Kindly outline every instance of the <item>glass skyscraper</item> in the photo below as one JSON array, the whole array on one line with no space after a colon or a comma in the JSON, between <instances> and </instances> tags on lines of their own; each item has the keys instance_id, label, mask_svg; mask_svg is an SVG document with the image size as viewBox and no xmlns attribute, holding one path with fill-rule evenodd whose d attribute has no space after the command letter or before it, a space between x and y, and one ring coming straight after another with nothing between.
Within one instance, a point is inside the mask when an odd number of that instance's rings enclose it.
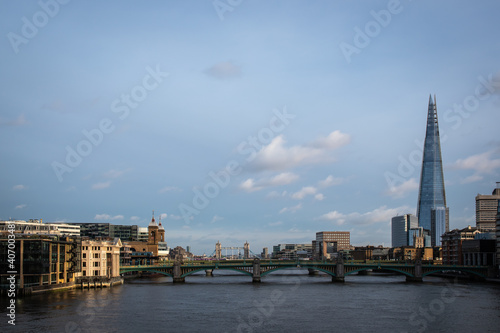
<instances>
[{"instance_id":1,"label":"glass skyscraper","mask_svg":"<svg viewBox=\"0 0 500 333\"><path fill-rule=\"evenodd\" d=\"M441 234L449 230L449 212L446 206L446 200L444 182L440 141L436 102L430 95L428 109L426 134L424 144L422 165L419 190L419 195L417 209L417 214L419 226L422 227L430 233L432 241L432 246L440 245Z\"/></svg>"}]
</instances>

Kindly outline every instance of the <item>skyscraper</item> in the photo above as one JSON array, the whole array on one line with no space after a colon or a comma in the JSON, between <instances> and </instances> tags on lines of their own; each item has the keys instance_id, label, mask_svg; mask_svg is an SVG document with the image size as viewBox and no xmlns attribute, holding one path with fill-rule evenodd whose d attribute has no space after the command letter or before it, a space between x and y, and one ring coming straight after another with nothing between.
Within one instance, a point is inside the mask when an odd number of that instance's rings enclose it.
<instances>
[{"instance_id":1,"label":"skyscraper","mask_svg":"<svg viewBox=\"0 0 500 333\"><path fill-rule=\"evenodd\" d=\"M446 205L446 201L443 172L438 120L437 114L436 99L432 100L432 95L429 99L426 134L423 151L423 156L417 210L417 214L419 225L430 232L432 247L440 243L442 233L449 230L449 211Z\"/></svg>"},{"instance_id":2,"label":"skyscraper","mask_svg":"<svg viewBox=\"0 0 500 333\"><path fill-rule=\"evenodd\" d=\"M410 241L410 229L418 227L418 221L416 217L411 214L407 214L403 215L399 215L392 218L391 222L392 238L391 236L392 243L392 247L398 247L412 245Z\"/></svg>"}]
</instances>

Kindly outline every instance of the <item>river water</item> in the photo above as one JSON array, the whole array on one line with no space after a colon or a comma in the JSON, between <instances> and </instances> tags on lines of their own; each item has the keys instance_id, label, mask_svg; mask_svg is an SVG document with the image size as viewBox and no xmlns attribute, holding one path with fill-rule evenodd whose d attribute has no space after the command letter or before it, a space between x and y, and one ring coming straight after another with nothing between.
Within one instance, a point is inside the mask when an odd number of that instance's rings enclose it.
<instances>
[{"instance_id":1,"label":"river water","mask_svg":"<svg viewBox=\"0 0 500 333\"><path fill-rule=\"evenodd\" d=\"M222 271L215 271L213 278L202 275L187 276L185 284L174 284L169 277L145 277L126 280L124 285L106 289L74 290L36 295L17 299L16 326L7 325L6 299L1 299L2 313L1 332L248 332L500 332L500 285L448 280L435 277L425 277L423 283L406 283L403 276L389 275L348 276L343 284L333 283L327 275L307 276L307 270L287 270L273 273L263 278L261 284L251 284L251 277Z\"/></svg>"}]
</instances>

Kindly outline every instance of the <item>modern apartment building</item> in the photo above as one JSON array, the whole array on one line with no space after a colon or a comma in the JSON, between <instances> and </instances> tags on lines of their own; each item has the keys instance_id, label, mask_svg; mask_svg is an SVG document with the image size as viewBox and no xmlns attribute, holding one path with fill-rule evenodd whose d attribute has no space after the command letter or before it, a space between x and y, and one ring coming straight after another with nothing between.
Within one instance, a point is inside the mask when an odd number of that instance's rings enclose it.
<instances>
[{"instance_id":1,"label":"modern apartment building","mask_svg":"<svg viewBox=\"0 0 500 333\"><path fill-rule=\"evenodd\" d=\"M475 235L479 233L478 229L474 227L469 226L466 228L460 229L455 229L446 233L442 235L442 252L443 264L456 265L462 265L464 264L462 248L462 243L467 240L475 240Z\"/></svg>"},{"instance_id":2,"label":"modern apartment building","mask_svg":"<svg viewBox=\"0 0 500 333\"><path fill-rule=\"evenodd\" d=\"M8 286L7 278L11 275L16 275L16 288L31 288L35 291L60 285L69 285L75 281L75 277L81 271L80 254L81 247L79 238L56 236L58 235L26 234L16 233L14 249L8 239L8 233L2 232L0 235L0 267L0 284L2 288ZM9 256L9 249L15 251L15 255L10 263L7 259L12 256ZM16 271L17 274L7 273L11 271Z\"/></svg>"}]
</instances>

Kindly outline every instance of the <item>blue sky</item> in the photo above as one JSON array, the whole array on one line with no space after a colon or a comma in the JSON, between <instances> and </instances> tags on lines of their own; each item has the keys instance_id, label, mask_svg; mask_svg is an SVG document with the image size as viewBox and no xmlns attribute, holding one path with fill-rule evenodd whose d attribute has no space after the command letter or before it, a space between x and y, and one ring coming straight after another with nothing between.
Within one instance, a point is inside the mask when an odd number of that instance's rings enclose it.
<instances>
[{"instance_id":1,"label":"blue sky","mask_svg":"<svg viewBox=\"0 0 500 333\"><path fill-rule=\"evenodd\" d=\"M254 253L276 244L311 242L317 231L350 230L352 245L390 245L390 219L397 214L415 213L429 94L436 94L451 229L475 224L475 194L490 194L500 177L499 95L500 86L499 2L441 1L235 1L120 1L96 2L43 0L1 3L0 130L2 160L0 218L41 218L47 222L106 222L147 226L153 209L162 218L169 247L190 245L194 253L212 253L218 240L225 246L242 246L246 240Z\"/></svg>"}]
</instances>

